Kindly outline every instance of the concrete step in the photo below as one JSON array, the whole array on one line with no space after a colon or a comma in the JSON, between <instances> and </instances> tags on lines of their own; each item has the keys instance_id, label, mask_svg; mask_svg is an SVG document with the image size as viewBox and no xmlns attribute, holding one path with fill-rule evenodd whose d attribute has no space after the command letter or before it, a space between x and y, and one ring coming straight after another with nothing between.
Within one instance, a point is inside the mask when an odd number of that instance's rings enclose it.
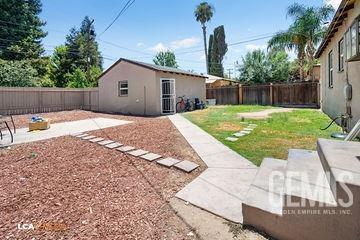
<instances>
[{"instance_id":1,"label":"concrete step","mask_svg":"<svg viewBox=\"0 0 360 240\"><path fill-rule=\"evenodd\" d=\"M253 182L250 187L246 197L242 205L244 220L243 224L255 227L260 230L266 230L270 228L274 228L281 217L283 206L283 191L285 170L287 161L269 158L265 158L262 163L257 173Z\"/></svg>"},{"instance_id":2,"label":"concrete step","mask_svg":"<svg viewBox=\"0 0 360 240\"><path fill-rule=\"evenodd\" d=\"M305 208L309 206L328 206L336 207L337 205L325 172L320 161L318 154L314 151L295 149L290 149L288 157L288 162L286 170L285 189L285 207L301 207Z\"/></svg>"},{"instance_id":3,"label":"concrete step","mask_svg":"<svg viewBox=\"0 0 360 240\"><path fill-rule=\"evenodd\" d=\"M358 142L339 141L335 140L319 139L317 147L319 156L324 169L329 173L327 177L334 195L336 195L338 199L341 197L341 193L339 192L339 188L341 183L345 184L356 192L359 197L360 193L360 143Z\"/></svg>"}]
</instances>

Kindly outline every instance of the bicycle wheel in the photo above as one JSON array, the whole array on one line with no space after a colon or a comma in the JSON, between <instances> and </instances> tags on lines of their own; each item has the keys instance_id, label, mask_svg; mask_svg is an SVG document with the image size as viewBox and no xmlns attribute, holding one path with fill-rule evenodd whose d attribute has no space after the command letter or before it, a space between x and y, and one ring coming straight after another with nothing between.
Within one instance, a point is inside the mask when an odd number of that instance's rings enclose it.
<instances>
[{"instance_id":1,"label":"bicycle wheel","mask_svg":"<svg viewBox=\"0 0 360 240\"><path fill-rule=\"evenodd\" d=\"M181 113L185 111L185 104L181 103L183 102L178 102L176 105L176 111L177 113Z\"/></svg>"},{"instance_id":2,"label":"bicycle wheel","mask_svg":"<svg viewBox=\"0 0 360 240\"><path fill-rule=\"evenodd\" d=\"M194 111L195 109L195 105L193 101L190 101L189 104L187 112L188 111Z\"/></svg>"}]
</instances>

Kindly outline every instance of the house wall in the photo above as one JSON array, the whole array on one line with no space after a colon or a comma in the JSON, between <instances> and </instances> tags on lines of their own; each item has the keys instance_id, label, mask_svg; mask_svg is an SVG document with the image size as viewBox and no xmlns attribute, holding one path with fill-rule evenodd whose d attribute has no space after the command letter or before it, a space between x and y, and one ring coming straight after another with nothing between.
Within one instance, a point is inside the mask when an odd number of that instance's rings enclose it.
<instances>
[{"instance_id":1,"label":"house wall","mask_svg":"<svg viewBox=\"0 0 360 240\"><path fill-rule=\"evenodd\" d=\"M159 92L155 78L156 72L124 61L123 61L116 65L108 72L99 79L99 107L100 111L118 113L141 115L156 115L160 114L159 101ZM118 82L128 80L128 96L118 97Z\"/></svg>"},{"instance_id":2,"label":"house wall","mask_svg":"<svg viewBox=\"0 0 360 240\"><path fill-rule=\"evenodd\" d=\"M156 75L156 82L159 96L160 94L160 79L163 78L168 78L175 79L175 84L176 102L178 102L178 97L180 96L184 96L189 99L194 100L196 97L205 102L206 98L206 87L205 78L189 76L185 75L169 73L161 72L157 72ZM158 105L159 103L158 107L161 108L160 104L161 104L159 99Z\"/></svg>"},{"instance_id":3,"label":"house wall","mask_svg":"<svg viewBox=\"0 0 360 240\"><path fill-rule=\"evenodd\" d=\"M348 16L343 23L329 44L323 52L320 58L321 66L321 106L323 111L331 117L333 118L342 114L346 113L346 103L344 93L344 88L346 84L346 64L345 67L345 71L339 72L338 63L339 63L338 54L338 42L342 39L354 20L360 13L360 1L356 1L354 8L348 12ZM352 128L360 118L360 62L348 62L348 74L349 82L352 86L353 92L353 98L348 104L351 108L353 118L350 122ZM329 76L328 55L332 49L333 53L334 77L333 88L329 88L328 81Z\"/></svg>"}]
</instances>

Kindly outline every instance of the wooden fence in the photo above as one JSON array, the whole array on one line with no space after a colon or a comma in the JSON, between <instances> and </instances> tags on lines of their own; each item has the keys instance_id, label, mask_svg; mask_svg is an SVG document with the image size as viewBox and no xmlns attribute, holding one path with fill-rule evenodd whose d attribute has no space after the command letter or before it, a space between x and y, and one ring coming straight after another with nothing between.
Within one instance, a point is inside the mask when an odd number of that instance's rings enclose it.
<instances>
[{"instance_id":1,"label":"wooden fence","mask_svg":"<svg viewBox=\"0 0 360 240\"><path fill-rule=\"evenodd\" d=\"M98 98L99 96L97 88L81 89L48 88L24 88L0 87L0 114L2 115L13 114L11 115L21 114L47 112L69 110L80 109L98 111Z\"/></svg>"},{"instance_id":2,"label":"wooden fence","mask_svg":"<svg viewBox=\"0 0 360 240\"><path fill-rule=\"evenodd\" d=\"M229 86L218 88L208 88L206 93L207 99L216 99L219 105L231 104L235 105L240 104L246 104L269 105L289 107L311 107L315 108L319 107L319 91L320 87L318 82L299 82L297 83L271 84L257 85L247 85Z\"/></svg>"}]
</instances>

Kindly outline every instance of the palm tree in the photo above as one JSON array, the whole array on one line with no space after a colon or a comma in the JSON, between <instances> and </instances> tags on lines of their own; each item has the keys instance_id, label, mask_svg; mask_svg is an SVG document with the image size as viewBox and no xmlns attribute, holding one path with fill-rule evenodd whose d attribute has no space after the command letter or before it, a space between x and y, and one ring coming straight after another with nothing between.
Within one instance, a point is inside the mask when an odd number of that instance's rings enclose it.
<instances>
[{"instance_id":1,"label":"palm tree","mask_svg":"<svg viewBox=\"0 0 360 240\"><path fill-rule=\"evenodd\" d=\"M335 10L331 5L325 5L321 7L307 7L294 2L288 9L287 14L294 19L296 25L300 26L304 31L301 33L305 35L306 41L306 54L309 67L309 74L311 78L313 77L314 55L316 50L315 46L319 44L324 36L327 28L325 24L333 14Z\"/></svg>"},{"instance_id":2,"label":"palm tree","mask_svg":"<svg viewBox=\"0 0 360 240\"><path fill-rule=\"evenodd\" d=\"M293 25L286 31L279 32L272 37L268 43L268 48L280 50L284 50L285 49L289 51L293 50L297 53L297 57L299 62L299 72L300 80L301 82L304 78L304 71L305 55L306 39L303 33L304 31L303 27L298 25L297 25Z\"/></svg>"},{"instance_id":3,"label":"palm tree","mask_svg":"<svg viewBox=\"0 0 360 240\"><path fill-rule=\"evenodd\" d=\"M326 5L322 7L308 7L295 3L288 8L287 15L293 18L294 22L287 31L283 31L276 34L268 43L269 48L278 48L292 50L296 50L299 63L300 79L302 82L304 75L304 64L306 59L309 66L309 74L312 79L313 75L313 71L315 47L322 39L326 31L325 24L334 11L333 7L329 5Z\"/></svg>"},{"instance_id":4,"label":"palm tree","mask_svg":"<svg viewBox=\"0 0 360 240\"><path fill-rule=\"evenodd\" d=\"M196 8L194 12L194 13L196 20L197 21L201 23L203 32L204 43L204 47L206 63L207 73L209 73L208 58L207 48L206 31L206 22L210 21L213 15L214 9L215 8L206 2L201 2Z\"/></svg>"}]
</instances>

